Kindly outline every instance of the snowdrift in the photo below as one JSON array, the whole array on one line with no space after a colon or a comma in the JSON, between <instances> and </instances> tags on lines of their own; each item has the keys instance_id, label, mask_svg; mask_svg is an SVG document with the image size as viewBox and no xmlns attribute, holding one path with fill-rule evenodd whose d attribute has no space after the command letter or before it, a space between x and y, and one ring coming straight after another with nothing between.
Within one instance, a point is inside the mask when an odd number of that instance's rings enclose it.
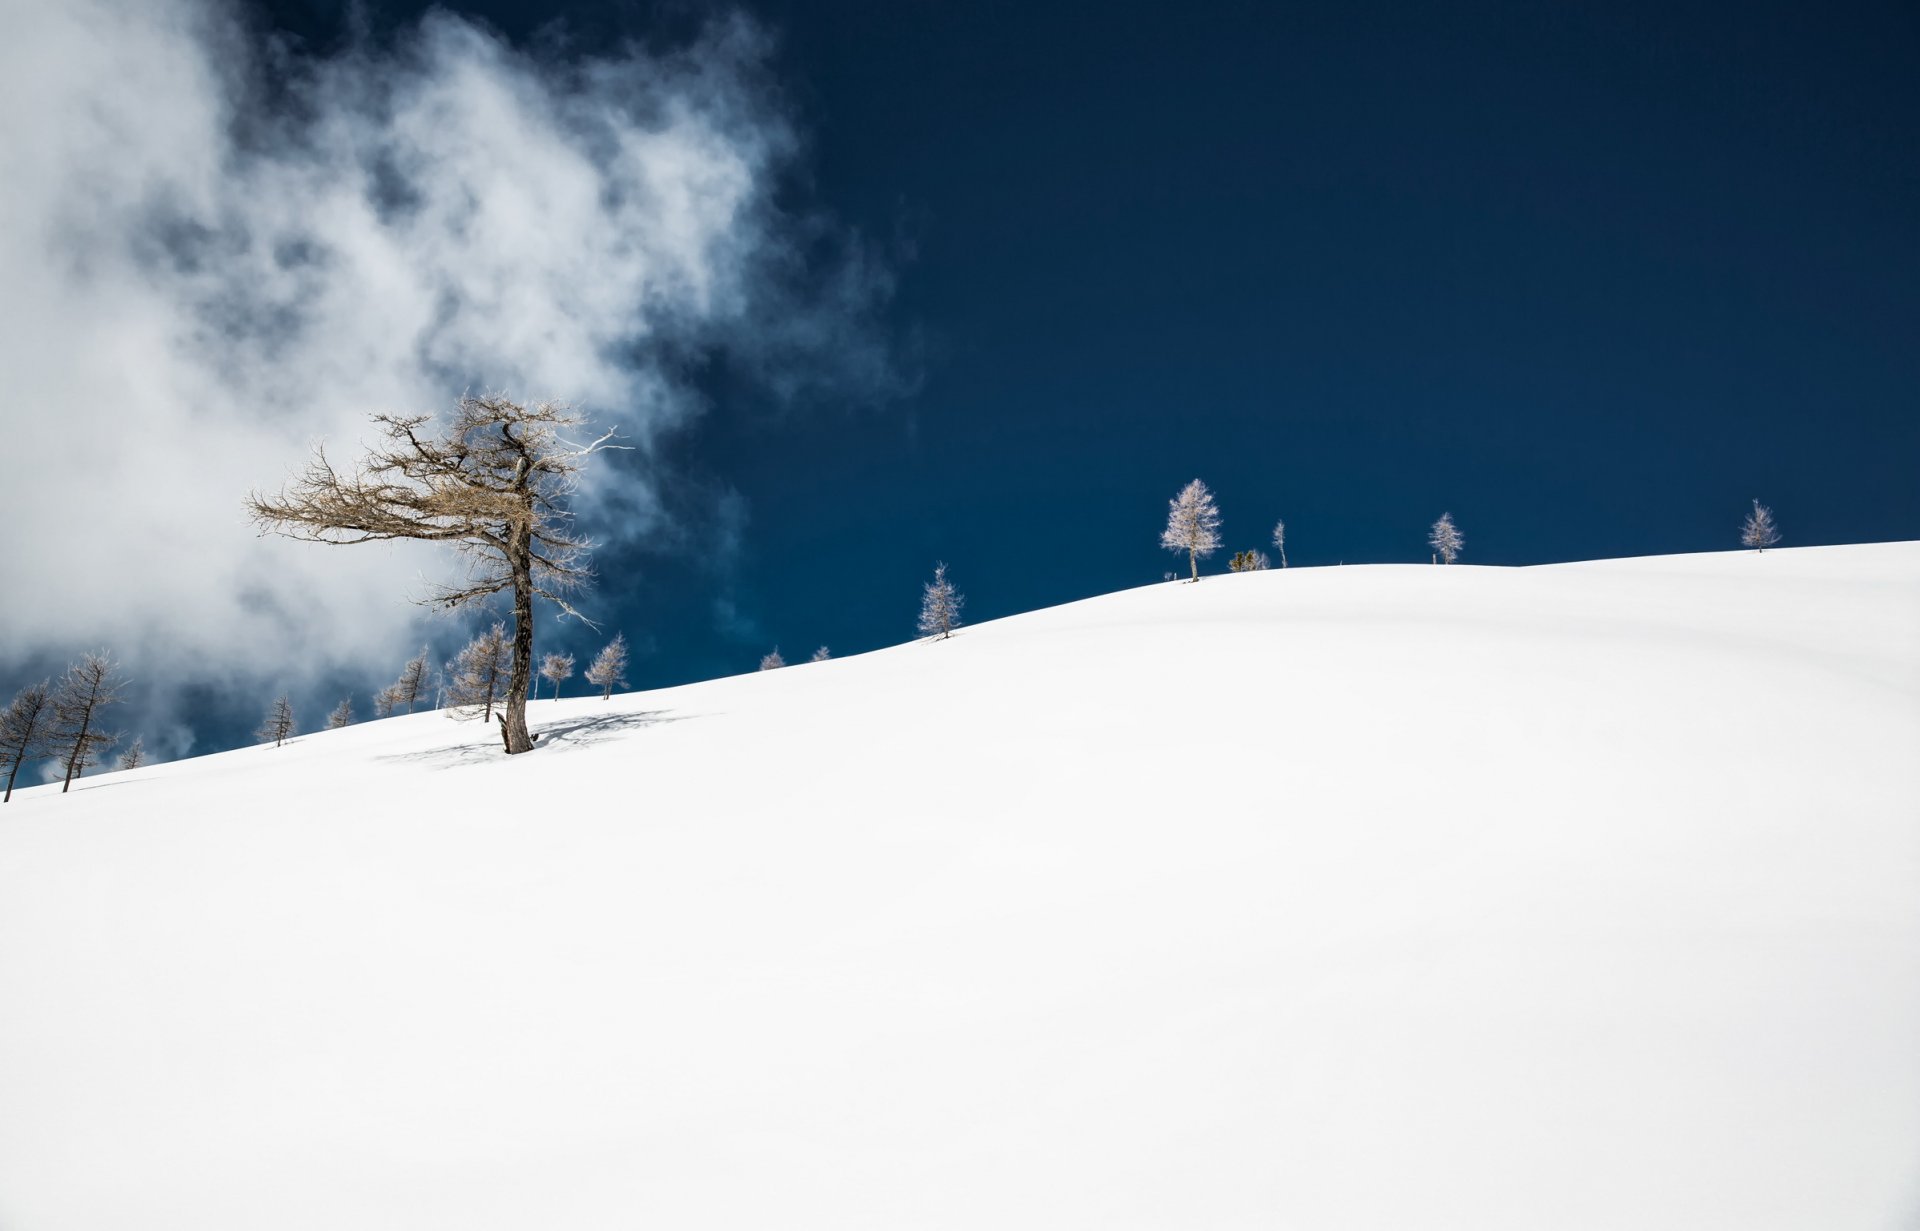
<instances>
[{"instance_id":1,"label":"snowdrift","mask_svg":"<svg viewBox=\"0 0 1920 1231\"><path fill-rule=\"evenodd\" d=\"M1920 1205L1920 543L1495 568L1378 566L1276 571L1151 586L965 629L952 639L652 693L535 703L536 753L507 760L491 731L426 713L261 747L22 792L0 814L0 1228L53 1229L914 1228L1913 1228Z\"/></svg>"}]
</instances>

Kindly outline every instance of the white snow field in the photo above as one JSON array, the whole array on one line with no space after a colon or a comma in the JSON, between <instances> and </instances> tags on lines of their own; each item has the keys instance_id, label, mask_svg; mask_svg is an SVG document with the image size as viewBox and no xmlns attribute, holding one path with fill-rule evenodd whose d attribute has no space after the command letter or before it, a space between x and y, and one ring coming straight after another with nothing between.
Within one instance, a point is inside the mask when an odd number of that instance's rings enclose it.
<instances>
[{"instance_id":1,"label":"white snow field","mask_svg":"<svg viewBox=\"0 0 1920 1231\"><path fill-rule=\"evenodd\" d=\"M24 794L0 811L0 1227L10 1230L1045 1228L1898 1229L1920 1227L1920 542L1506 568L1383 566L1286 570L1156 585L968 628L952 639L657 692L535 704L540 750L507 760L493 732L428 713Z\"/></svg>"}]
</instances>

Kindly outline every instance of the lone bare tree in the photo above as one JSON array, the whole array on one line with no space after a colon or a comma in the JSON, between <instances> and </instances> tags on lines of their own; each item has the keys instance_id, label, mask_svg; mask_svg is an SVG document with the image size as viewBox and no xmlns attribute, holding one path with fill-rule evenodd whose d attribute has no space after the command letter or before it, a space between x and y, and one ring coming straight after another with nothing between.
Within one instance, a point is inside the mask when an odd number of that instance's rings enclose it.
<instances>
[{"instance_id":1,"label":"lone bare tree","mask_svg":"<svg viewBox=\"0 0 1920 1231\"><path fill-rule=\"evenodd\" d=\"M119 691L122 686L109 655L103 651L85 654L80 661L70 667L53 694L53 740L56 748L66 749L62 794L70 789L71 781L93 765L118 737L99 727L100 711L120 700Z\"/></svg>"},{"instance_id":2,"label":"lone bare tree","mask_svg":"<svg viewBox=\"0 0 1920 1231\"><path fill-rule=\"evenodd\" d=\"M118 761L118 768L124 771L138 768L146 762L143 737L137 737L121 754Z\"/></svg>"},{"instance_id":3,"label":"lone bare tree","mask_svg":"<svg viewBox=\"0 0 1920 1231\"><path fill-rule=\"evenodd\" d=\"M1761 551L1780 542L1781 537L1769 507L1761 505L1756 497L1752 502L1752 510L1747 516L1743 524L1741 541L1743 545Z\"/></svg>"},{"instance_id":4,"label":"lone bare tree","mask_svg":"<svg viewBox=\"0 0 1920 1231\"><path fill-rule=\"evenodd\" d=\"M52 755L56 747L53 732L54 717L52 691L47 681L20 689L4 711L0 711L0 765L7 769L5 793L0 802L9 802L17 775L23 764Z\"/></svg>"},{"instance_id":5,"label":"lone bare tree","mask_svg":"<svg viewBox=\"0 0 1920 1231\"><path fill-rule=\"evenodd\" d=\"M777 646L771 652L761 658L759 663L758 670L763 672L782 668L787 665Z\"/></svg>"},{"instance_id":6,"label":"lone bare tree","mask_svg":"<svg viewBox=\"0 0 1920 1231\"><path fill-rule=\"evenodd\" d=\"M547 402L527 406L494 395L462 397L444 432L428 435L429 416L374 416L386 439L349 473L338 471L320 447L302 473L277 495L250 494L246 506L260 530L333 545L408 538L452 544L468 556L471 566L466 584L444 587L421 601L447 609L511 593L514 625L511 672L501 724L509 754L533 749L524 714L533 672L533 599L548 598L563 614L580 615L564 597L591 577L585 558L592 544L572 531L568 501L586 457L611 445L612 431L580 444L565 436L582 421L568 406Z\"/></svg>"},{"instance_id":7,"label":"lone bare tree","mask_svg":"<svg viewBox=\"0 0 1920 1231\"><path fill-rule=\"evenodd\" d=\"M1162 547L1174 551L1185 551L1189 556L1191 580L1197 582L1197 559L1212 554L1219 546L1219 530L1221 518L1212 494L1202 481L1196 477L1170 503L1168 522L1161 538Z\"/></svg>"},{"instance_id":8,"label":"lone bare tree","mask_svg":"<svg viewBox=\"0 0 1920 1231\"><path fill-rule=\"evenodd\" d=\"M553 686L553 699L557 699L559 688L563 682L572 676L575 670L575 660L572 654L548 653L543 658L540 673Z\"/></svg>"},{"instance_id":9,"label":"lone bare tree","mask_svg":"<svg viewBox=\"0 0 1920 1231\"><path fill-rule=\"evenodd\" d=\"M272 742L277 748L296 732L296 722L289 696L284 693L274 701L261 725L256 732L256 737L260 743Z\"/></svg>"},{"instance_id":10,"label":"lone bare tree","mask_svg":"<svg viewBox=\"0 0 1920 1231\"><path fill-rule=\"evenodd\" d=\"M626 684L624 673L628 659L628 650L623 634L616 634L615 638L597 655L584 674L589 682L602 690L603 699L609 699L614 686Z\"/></svg>"},{"instance_id":11,"label":"lone bare tree","mask_svg":"<svg viewBox=\"0 0 1920 1231\"><path fill-rule=\"evenodd\" d=\"M353 723L354 716L351 698L346 696L329 714L327 721L327 729L332 730L341 729Z\"/></svg>"},{"instance_id":12,"label":"lone bare tree","mask_svg":"<svg viewBox=\"0 0 1920 1231\"><path fill-rule=\"evenodd\" d=\"M961 625L960 611L964 604L964 598L958 592L947 575L947 566L942 562L937 564L933 580L924 586L923 602L918 621L918 629L923 635L943 639L949 638L953 630Z\"/></svg>"},{"instance_id":13,"label":"lone bare tree","mask_svg":"<svg viewBox=\"0 0 1920 1231\"><path fill-rule=\"evenodd\" d=\"M1287 559L1285 549L1285 541L1286 529L1284 519L1276 522L1273 534L1273 545L1280 555L1281 565L1283 569L1287 567Z\"/></svg>"},{"instance_id":14,"label":"lone bare tree","mask_svg":"<svg viewBox=\"0 0 1920 1231\"><path fill-rule=\"evenodd\" d=\"M464 716L472 717L477 712L482 721L488 721L510 686L510 651L509 640L503 623L496 624L467 644L447 666L449 707Z\"/></svg>"},{"instance_id":15,"label":"lone bare tree","mask_svg":"<svg viewBox=\"0 0 1920 1231\"><path fill-rule=\"evenodd\" d=\"M1464 547L1464 538L1451 518L1450 513L1443 513L1430 529L1429 543L1442 563L1451 565Z\"/></svg>"},{"instance_id":16,"label":"lone bare tree","mask_svg":"<svg viewBox=\"0 0 1920 1231\"><path fill-rule=\"evenodd\" d=\"M814 652L809 661L815 663L831 660L831 654L827 646L822 645Z\"/></svg>"}]
</instances>

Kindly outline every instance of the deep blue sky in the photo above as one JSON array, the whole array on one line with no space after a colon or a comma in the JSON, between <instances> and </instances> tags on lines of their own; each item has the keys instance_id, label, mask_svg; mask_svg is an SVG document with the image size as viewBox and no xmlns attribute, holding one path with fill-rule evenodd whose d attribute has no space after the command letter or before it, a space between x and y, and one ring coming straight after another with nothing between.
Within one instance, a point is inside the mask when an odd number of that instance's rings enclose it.
<instances>
[{"instance_id":1,"label":"deep blue sky","mask_svg":"<svg viewBox=\"0 0 1920 1231\"><path fill-rule=\"evenodd\" d=\"M895 251L900 282L888 325L917 358L918 391L883 408L822 405L792 414L733 390L674 449L687 472L734 486L750 505L742 553L728 578L669 554L606 560L595 612L648 648L631 675L638 687L746 670L775 642L793 659L823 642L850 653L910 637L920 581L944 558L979 620L1155 580L1178 563L1155 543L1169 496L1198 474L1220 494L1227 548L1263 547L1275 518L1287 519L1293 565L1426 560L1425 527L1449 509L1467 535L1466 563L1505 564L1730 548L1750 496L1773 505L1790 545L1920 538L1920 11L1910 4L1250 4L776 2L747 6L780 35L775 68L809 138L807 199ZM579 46L686 26L698 8L587 1L454 4L520 41L560 18ZM342 32L334 5L279 0L266 19L323 49ZM761 634L720 628L713 604L725 592ZM416 7L374 6L375 31L412 20ZM566 633L583 657L599 639Z\"/></svg>"}]
</instances>

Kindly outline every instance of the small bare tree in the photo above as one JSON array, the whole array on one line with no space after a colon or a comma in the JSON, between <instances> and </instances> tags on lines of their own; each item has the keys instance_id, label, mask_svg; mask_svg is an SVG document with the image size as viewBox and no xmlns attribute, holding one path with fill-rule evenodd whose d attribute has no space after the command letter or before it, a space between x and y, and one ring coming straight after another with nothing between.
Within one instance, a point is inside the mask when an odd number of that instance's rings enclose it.
<instances>
[{"instance_id":1,"label":"small bare tree","mask_svg":"<svg viewBox=\"0 0 1920 1231\"><path fill-rule=\"evenodd\" d=\"M354 716L351 698L346 696L329 714L327 720L327 729L332 730L341 729L353 723Z\"/></svg>"},{"instance_id":2,"label":"small bare tree","mask_svg":"<svg viewBox=\"0 0 1920 1231\"><path fill-rule=\"evenodd\" d=\"M1752 509L1743 523L1741 542L1744 546L1753 548L1758 552L1763 552L1768 547L1777 545L1781 538L1769 507L1761 505L1757 498L1752 501Z\"/></svg>"},{"instance_id":3,"label":"small bare tree","mask_svg":"<svg viewBox=\"0 0 1920 1231\"><path fill-rule=\"evenodd\" d=\"M51 756L55 750L53 695L49 682L43 681L21 689L0 716L0 764L7 772L4 796L0 802L9 802L18 772L24 764Z\"/></svg>"},{"instance_id":4,"label":"small bare tree","mask_svg":"<svg viewBox=\"0 0 1920 1231\"><path fill-rule=\"evenodd\" d=\"M541 676L549 681L553 689L553 699L557 699L560 686L575 673L575 658L572 654L549 653L544 656L540 670Z\"/></svg>"},{"instance_id":5,"label":"small bare tree","mask_svg":"<svg viewBox=\"0 0 1920 1231\"><path fill-rule=\"evenodd\" d=\"M271 705L262 723L255 733L257 741L262 744L270 742L279 747L296 732L296 720L289 696L283 693Z\"/></svg>"},{"instance_id":6,"label":"small bare tree","mask_svg":"<svg viewBox=\"0 0 1920 1231\"><path fill-rule=\"evenodd\" d=\"M1234 572L1246 572L1267 570L1271 563L1264 553L1252 550L1236 552L1230 560L1230 570Z\"/></svg>"},{"instance_id":7,"label":"small bare tree","mask_svg":"<svg viewBox=\"0 0 1920 1231\"><path fill-rule=\"evenodd\" d=\"M773 650L762 658L759 663L758 670L762 672L782 668L787 665L777 646Z\"/></svg>"},{"instance_id":8,"label":"small bare tree","mask_svg":"<svg viewBox=\"0 0 1920 1231\"><path fill-rule=\"evenodd\" d=\"M964 604L964 598L958 592L947 575L947 566L942 562L937 564L933 580L924 586L923 602L918 621L918 629L923 636L949 639L953 630L961 626L960 612Z\"/></svg>"},{"instance_id":9,"label":"small bare tree","mask_svg":"<svg viewBox=\"0 0 1920 1231\"><path fill-rule=\"evenodd\" d=\"M118 761L118 768L123 771L137 768L146 763L146 757L143 737L136 737L134 741L123 751Z\"/></svg>"},{"instance_id":10,"label":"small bare tree","mask_svg":"<svg viewBox=\"0 0 1920 1231\"><path fill-rule=\"evenodd\" d=\"M1463 549L1464 539L1448 513L1443 513L1430 529L1429 543L1442 563L1452 564Z\"/></svg>"},{"instance_id":11,"label":"small bare tree","mask_svg":"<svg viewBox=\"0 0 1920 1231\"><path fill-rule=\"evenodd\" d=\"M386 439L351 474L337 471L322 448L290 487L273 496L253 493L246 504L260 530L333 545L408 538L452 544L467 555L472 567L466 584L443 588L423 601L448 609L510 593L514 625L511 668L502 723L507 752L520 754L534 747L524 715L532 675L534 598L545 597L566 614L579 615L564 597L591 576L585 560L591 544L572 530L568 505L579 469L589 455L607 447L613 432L581 444L565 438L581 421L567 406L549 402L526 407L500 396L463 397L444 433L426 434L430 416L374 416Z\"/></svg>"},{"instance_id":12,"label":"small bare tree","mask_svg":"<svg viewBox=\"0 0 1920 1231\"><path fill-rule=\"evenodd\" d=\"M816 663L830 660L831 656L828 646L822 645L814 652L809 661Z\"/></svg>"},{"instance_id":13,"label":"small bare tree","mask_svg":"<svg viewBox=\"0 0 1920 1231\"><path fill-rule=\"evenodd\" d=\"M509 685L511 648L504 624L496 623L463 648L453 661L447 664L449 708L462 717L479 716L484 722L492 719L494 709L506 694Z\"/></svg>"},{"instance_id":14,"label":"small bare tree","mask_svg":"<svg viewBox=\"0 0 1920 1231\"><path fill-rule=\"evenodd\" d=\"M625 670L628 662L628 650L622 633L617 635L597 656L583 674L589 682L602 690L603 699L609 699L614 687L626 684Z\"/></svg>"},{"instance_id":15,"label":"small bare tree","mask_svg":"<svg viewBox=\"0 0 1920 1231\"><path fill-rule=\"evenodd\" d=\"M389 689L395 711L403 704L408 713L413 713L418 703L424 698L431 673L429 650L424 646L420 654L406 664L400 676Z\"/></svg>"},{"instance_id":16,"label":"small bare tree","mask_svg":"<svg viewBox=\"0 0 1920 1231\"><path fill-rule=\"evenodd\" d=\"M1210 554L1220 546L1219 531L1221 518L1212 494L1202 481L1196 477L1170 502L1168 522L1161 538L1161 544L1165 549L1186 552L1189 556L1191 580L1197 582L1197 560Z\"/></svg>"},{"instance_id":17,"label":"small bare tree","mask_svg":"<svg viewBox=\"0 0 1920 1231\"><path fill-rule=\"evenodd\" d=\"M85 654L80 661L70 667L53 694L53 735L56 748L66 749L62 793L67 792L74 777L82 775L118 738L99 726L101 711L120 700L120 690L123 686L109 655L103 651Z\"/></svg>"},{"instance_id":18,"label":"small bare tree","mask_svg":"<svg viewBox=\"0 0 1920 1231\"><path fill-rule=\"evenodd\" d=\"M1287 568L1287 559L1285 549L1286 526L1283 519L1276 522L1273 534L1273 545L1279 554L1282 568Z\"/></svg>"},{"instance_id":19,"label":"small bare tree","mask_svg":"<svg viewBox=\"0 0 1920 1231\"><path fill-rule=\"evenodd\" d=\"M373 697L376 718L382 719L394 716L399 704L399 700L395 693L393 686L389 685L376 692Z\"/></svg>"}]
</instances>

